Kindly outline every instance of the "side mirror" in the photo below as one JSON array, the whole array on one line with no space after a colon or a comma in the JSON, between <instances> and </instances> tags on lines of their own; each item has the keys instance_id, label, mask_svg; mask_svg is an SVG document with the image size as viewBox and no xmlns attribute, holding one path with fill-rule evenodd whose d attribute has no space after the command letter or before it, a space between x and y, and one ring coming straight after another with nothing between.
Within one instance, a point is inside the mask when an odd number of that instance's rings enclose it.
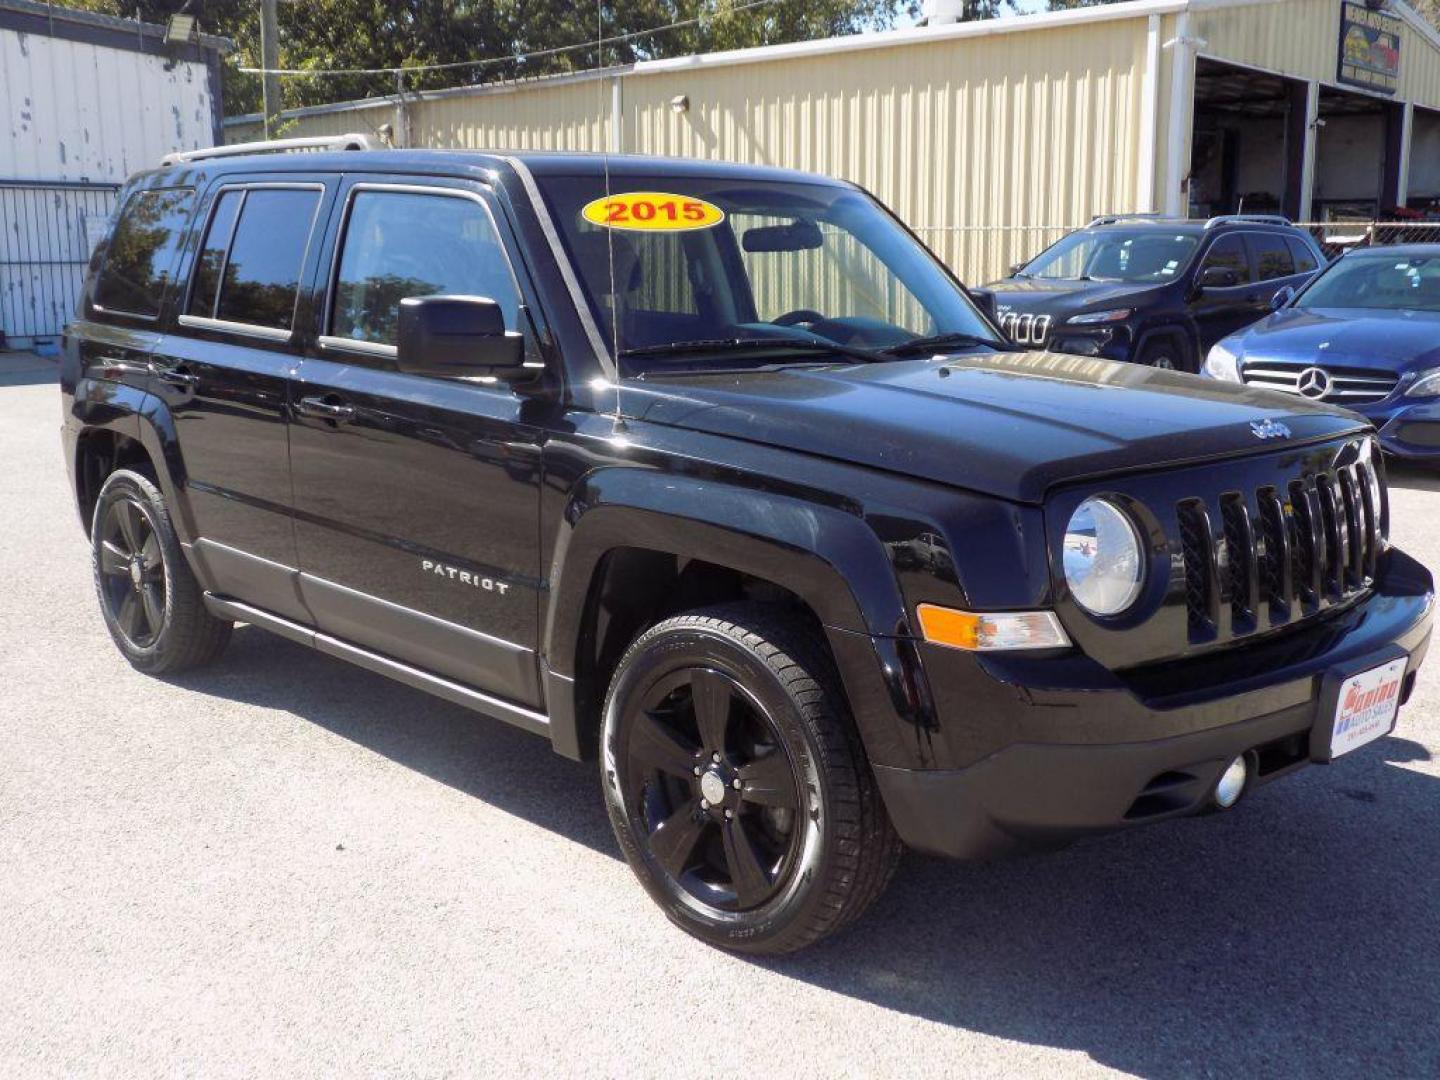
<instances>
[{"instance_id":1,"label":"side mirror","mask_svg":"<svg viewBox=\"0 0 1440 1080\"><path fill-rule=\"evenodd\" d=\"M524 372L524 335L505 329L503 310L495 301L482 297L434 295L404 298L400 301L397 364L400 371L422 375L459 377L470 376L516 377Z\"/></svg>"},{"instance_id":2,"label":"side mirror","mask_svg":"<svg viewBox=\"0 0 1440 1080\"><path fill-rule=\"evenodd\" d=\"M1288 305L1297 293L1293 286L1284 286L1275 292L1271 299L1271 310L1278 310Z\"/></svg>"},{"instance_id":3,"label":"side mirror","mask_svg":"<svg viewBox=\"0 0 1440 1080\"><path fill-rule=\"evenodd\" d=\"M1241 283L1237 272L1232 268L1220 266L1212 266L1203 268L1195 284L1198 290L1235 287Z\"/></svg>"}]
</instances>

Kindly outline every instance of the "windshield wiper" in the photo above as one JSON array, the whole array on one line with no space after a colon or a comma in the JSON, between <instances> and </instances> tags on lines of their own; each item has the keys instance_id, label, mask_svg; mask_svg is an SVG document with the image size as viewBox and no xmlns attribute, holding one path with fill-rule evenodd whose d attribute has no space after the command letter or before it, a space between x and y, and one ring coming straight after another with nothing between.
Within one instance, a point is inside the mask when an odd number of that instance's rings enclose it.
<instances>
[{"instance_id":1,"label":"windshield wiper","mask_svg":"<svg viewBox=\"0 0 1440 1080\"><path fill-rule=\"evenodd\" d=\"M832 353L867 362L876 362L884 358L869 350L834 342L806 338L776 337L772 338L723 338L670 342L651 346L621 350L620 358L674 356L707 353L729 353L747 351L795 351Z\"/></svg>"},{"instance_id":2,"label":"windshield wiper","mask_svg":"<svg viewBox=\"0 0 1440 1080\"><path fill-rule=\"evenodd\" d=\"M917 338L891 346L880 351L889 356L902 356L950 348L982 347L1007 352L1008 346L1004 343L977 335L963 332L951 332Z\"/></svg>"}]
</instances>

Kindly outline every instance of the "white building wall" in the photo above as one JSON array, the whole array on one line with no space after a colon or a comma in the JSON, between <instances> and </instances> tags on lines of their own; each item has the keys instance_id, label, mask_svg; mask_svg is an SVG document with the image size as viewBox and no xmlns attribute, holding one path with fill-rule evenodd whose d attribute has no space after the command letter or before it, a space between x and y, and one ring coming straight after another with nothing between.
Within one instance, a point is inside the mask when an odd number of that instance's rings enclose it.
<instances>
[{"instance_id":1,"label":"white building wall","mask_svg":"<svg viewBox=\"0 0 1440 1080\"><path fill-rule=\"evenodd\" d=\"M0 178L121 182L131 173L156 166L165 152L206 147L213 144L214 118L208 72L205 64L0 28L0 135Z\"/></svg>"}]
</instances>

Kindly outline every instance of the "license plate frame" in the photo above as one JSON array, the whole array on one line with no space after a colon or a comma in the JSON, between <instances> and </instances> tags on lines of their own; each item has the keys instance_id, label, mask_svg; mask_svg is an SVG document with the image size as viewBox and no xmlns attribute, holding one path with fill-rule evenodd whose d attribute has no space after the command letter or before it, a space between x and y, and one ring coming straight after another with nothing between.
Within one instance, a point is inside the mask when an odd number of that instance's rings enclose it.
<instances>
[{"instance_id":1,"label":"license plate frame","mask_svg":"<svg viewBox=\"0 0 1440 1080\"><path fill-rule=\"evenodd\" d=\"M1399 708L1404 695L1404 687L1409 654L1397 646L1333 669L1325 676L1310 740L1311 760L1318 763L1329 763L1391 733L1397 724ZM1394 695L1368 708L1380 710L1371 721L1338 733L1343 736L1337 746L1337 730L1342 719L1343 697L1353 686L1362 699L1366 691L1399 679Z\"/></svg>"}]
</instances>

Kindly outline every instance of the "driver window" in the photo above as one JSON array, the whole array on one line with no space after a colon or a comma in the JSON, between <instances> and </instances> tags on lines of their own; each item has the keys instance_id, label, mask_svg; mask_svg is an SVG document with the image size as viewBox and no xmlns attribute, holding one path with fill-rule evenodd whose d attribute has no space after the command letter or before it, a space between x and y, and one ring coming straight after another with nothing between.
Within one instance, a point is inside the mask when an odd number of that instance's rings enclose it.
<instances>
[{"instance_id":1,"label":"driver window","mask_svg":"<svg viewBox=\"0 0 1440 1080\"><path fill-rule=\"evenodd\" d=\"M798 216L732 212L728 218L737 240L759 320L768 322L801 312L820 315L827 320L845 318L871 319L908 328L917 333L934 333L932 321L916 298L870 248L848 231L833 224Z\"/></svg>"},{"instance_id":2,"label":"driver window","mask_svg":"<svg viewBox=\"0 0 1440 1080\"><path fill-rule=\"evenodd\" d=\"M1251 280L1247 256L1243 238L1240 234L1230 234L1219 238L1212 244L1201 267L1201 272L1212 267L1220 267L1232 270L1237 274L1237 284L1247 283Z\"/></svg>"},{"instance_id":3,"label":"driver window","mask_svg":"<svg viewBox=\"0 0 1440 1080\"><path fill-rule=\"evenodd\" d=\"M352 198L334 290L330 335L352 341L395 346L402 298L429 295L463 295L485 297L499 303L508 329L518 329L519 292L498 234L486 208L470 197L361 189Z\"/></svg>"}]
</instances>

